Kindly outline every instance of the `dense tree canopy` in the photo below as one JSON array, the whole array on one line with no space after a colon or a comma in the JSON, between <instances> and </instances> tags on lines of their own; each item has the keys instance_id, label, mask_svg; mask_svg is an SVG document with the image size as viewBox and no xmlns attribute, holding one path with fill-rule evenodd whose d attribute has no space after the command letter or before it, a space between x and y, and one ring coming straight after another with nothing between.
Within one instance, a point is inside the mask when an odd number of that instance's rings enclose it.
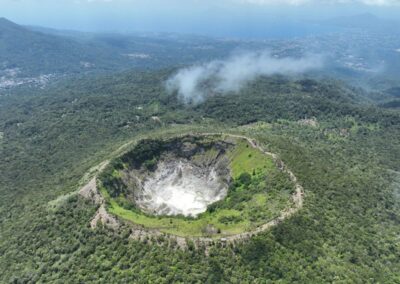
<instances>
[{"instance_id":1,"label":"dense tree canopy","mask_svg":"<svg viewBox=\"0 0 400 284\"><path fill-rule=\"evenodd\" d=\"M0 283L25 283L40 282L63 283L133 282L148 283L261 283L268 281L286 283L320 283L333 282L356 283L400 283L400 247L398 242L400 218L400 150L400 114L395 110L387 110L360 102L360 95L337 82L311 82L283 80L276 78L261 78L237 94L213 96L197 106L186 106L179 102L174 94L167 95L162 83L169 74L169 70L157 72L131 73L88 79L76 79L56 85L45 91L25 91L0 98ZM305 204L301 211L272 229L234 247L213 247L207 255L200 249L179 250L156 240L141 242L130 239L127 226L116 232L105 228L91 229L88 225L97 207L75 195L57 200L60 196L77 190L81 179L90 168L111 157L116 149L135 138L153 131L171 131L182 128L244 131L258 140L263 146L280 156L296 175L305 189ZM314 117L317 125L308 125L298 120ZM244 176L239 179L245 184L250 177Z\"/></svg>"}]
</instances>

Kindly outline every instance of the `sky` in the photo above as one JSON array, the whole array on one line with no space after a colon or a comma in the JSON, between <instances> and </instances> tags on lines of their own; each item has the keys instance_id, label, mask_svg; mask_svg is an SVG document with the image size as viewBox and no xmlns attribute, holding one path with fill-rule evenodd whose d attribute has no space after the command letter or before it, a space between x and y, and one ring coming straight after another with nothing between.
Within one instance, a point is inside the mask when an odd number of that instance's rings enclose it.
<instances>
[{"instance_id":1,"label":"sky","mask_svg":"<svg viewBox=\"0 0 400 284\"><path fill-rule=\"evenodd\" d=\"M381 17L396 19L400 17L400 0L0 0L0 17L5 17L19 24L41 26L62 29L88 31L113 31L126 32L135 31L187 33L231 37L259 37L266 36L276 37L280 35L301 36L308 33L323 32L322 27L315 27L315 21L338 16L366 13L372 13Z\"/></svg>"}]
</instances>

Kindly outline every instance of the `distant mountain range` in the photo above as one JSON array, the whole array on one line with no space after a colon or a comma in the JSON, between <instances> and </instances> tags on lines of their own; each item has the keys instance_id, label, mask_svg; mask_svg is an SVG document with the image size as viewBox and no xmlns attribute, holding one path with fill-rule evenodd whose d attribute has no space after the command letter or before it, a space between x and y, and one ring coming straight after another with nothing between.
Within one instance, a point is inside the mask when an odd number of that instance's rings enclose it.
<instances>
[{"instance_id":1,"label":"distant mountain range","mask_svg":"<svg viewBox=\"0 0 400 284\"><path fill-rule=\"evenodd\" d=\"M89 33L74 31L63 31L40 27L21 26L4 18L0 18L0 89L5 86L14 86L43 80L37 76L58 76L98 72L103 73L116 72L131 69L145 69L162 68L180 65L191 64L200 61L223 57L239 45L236 41L219 40L200 36L168 34L133 34Z\"/></svg>"},{"instance_id":2,"label":"distant mountain range","mask_svg":"<svg viewBox=\"0 0 400 284\"><path fill-rule=\"evenodd\" d=\"M0 69L13 69L18 68L23 76L56 73L71 73L82 72L93 69L102 70L107 70L124 66L126 61L120 54L116 54L112 49L89 42L81 42L73 39L34 31L16 24L4 18L0 18Z\"/></svg>"},{"instance_id":3,"label":"distant mountain range","mask_svg":"<svg viewBox=\"0 0 400 284\"><path fill-rule=\"evenodd\" d=\"M320 24L342 27L344 32L325 35L286 40L249 40L219 39L193 35L133 33L116 34L106 33L92 33L56 30L42 27L21 26L4 18L0 18L0 90L22 85L45 85L56 76L93 73L110 73L133 69L146 69L175 68L227 57L234 51L270 50L278 57L301 57L305 52L318 54L322 52L330 60L321 74L346 80L361 82L361 80L379 77L389 80L397 78L400 73L400 36L396 36L398 24L394 21L384 20L370 14L363 14L355 16L335 18ZM395 36L387 37L388 32Z\"/></svg>"}]
</instances>

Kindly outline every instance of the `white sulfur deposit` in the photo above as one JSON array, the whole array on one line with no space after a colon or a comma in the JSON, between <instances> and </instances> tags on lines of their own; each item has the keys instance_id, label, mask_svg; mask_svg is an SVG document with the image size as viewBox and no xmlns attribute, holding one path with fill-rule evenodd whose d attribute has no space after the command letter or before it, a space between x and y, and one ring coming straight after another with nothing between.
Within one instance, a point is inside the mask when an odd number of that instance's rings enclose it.
<instances>
[{"instance_id":1,"label":"white sulfur deposit","mask_svg":"<svg viewBox=\"0 0 400 284\"><path fill-rule=\"evenodd\" d=\"M178 159L176 160L163 161L159 163L156 171L144 181L142 189L136 201L137 205L149 213L160 215L174 215L195 216L206 211L208 205L222 199L227 195L228 187L226 183L220 180L214 167L201 167L196 165L185 159Z\"/></svg>"}]
</instances>

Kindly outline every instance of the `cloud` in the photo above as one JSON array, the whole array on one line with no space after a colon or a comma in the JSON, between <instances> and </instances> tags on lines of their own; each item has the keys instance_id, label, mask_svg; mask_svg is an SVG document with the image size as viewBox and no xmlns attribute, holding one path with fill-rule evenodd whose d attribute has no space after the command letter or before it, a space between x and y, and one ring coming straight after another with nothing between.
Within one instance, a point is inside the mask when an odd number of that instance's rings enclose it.
<instances>
[{"instance_id":1,"label":"cloud","mask_svg":"<svg viewBox=\"0 0 400 284\"><path fill-rule=\"evenodd\" d=\"M309 4L313 5L324 4L332 5L339 4L359 4L371 6L391 6L400 5L400 0L239 0L239 2L247 4L264 5L290 5L297 6Z\"/></svg>"},{"instance_id":2,"label":"cloud","mask_svg":"<svg viewBox=\"0 0 400 284\"><path fill-rule=\"evenodd\" d=\"M278 58L274 57L267 51L261 52L248 52L232 56L226 60L213 61L206 64L191 67L180 70L167 81L166 85L167 89L170 93L177 92L180 99L187 103L199 103L207 96L205 90L222 93L237 92L245 85L260 76L265 75L283 74L284 75L293 75L303 73L312 70L322 68L323 63L322 56L317 55L298 58Z\"/></svg>"}]
</instances>

